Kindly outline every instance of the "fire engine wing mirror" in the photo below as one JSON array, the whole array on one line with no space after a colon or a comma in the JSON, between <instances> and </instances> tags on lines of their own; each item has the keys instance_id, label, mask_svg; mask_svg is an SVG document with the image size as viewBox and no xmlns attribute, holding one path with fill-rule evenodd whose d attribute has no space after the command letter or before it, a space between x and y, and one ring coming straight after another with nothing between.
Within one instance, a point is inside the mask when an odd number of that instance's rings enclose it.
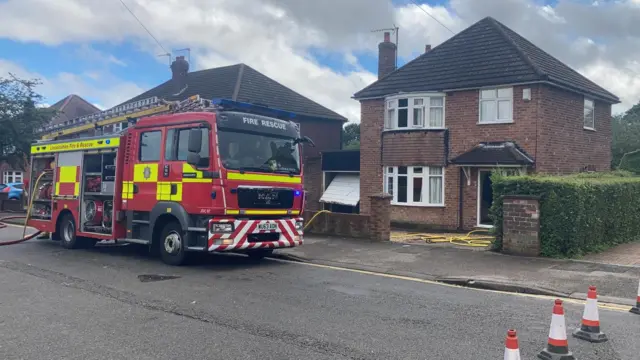
<instances>
[{"instance_id":1,"label":"fire engine wing mirror","mask_svg":"<svg viewBox=\"0 0 640 360\"><path fill-rule=\"evenodd\" d=\"M310 146L315 147L315 143L312 140L312 139L307 136L304 136L304 137L296 139L293 144L306 143L310 144Z\"/></svg>"},{"instance_id":2,"label":"fire engine wing mirror","mask_svg":"<svg viewBox=\"0 0 640 360\"><path fill-rule=\"evenodd\" d=\"M312 139L307 136L304 136L303 138L304 142L308 143L311 145L309 146L315 147L315 143L312 140Z\"/></svg>"},{"instance_id":3,"label":"fire engine wing mirror","mask_svg":"<svg viewBox=\"0 0 640 360\"><path fill-rule=\"evenodd\" d=\"M197 168L200 163L201 158L199 154L194 152L189 152L187 155L187 163L195 168Z\"/></svg>"},{"instance_id":4,"label":"fire engine wing mirror","mask_svg":"<svg viewBox=\"0 0 640 360\"><path fill-rule=\"evenodd\" d=\"M198 128L195 128L190 130L189 134L188 143L188 152L191 153L198 153L201 151L202 143L202 129Z\"/></svg>"}]
</instances>

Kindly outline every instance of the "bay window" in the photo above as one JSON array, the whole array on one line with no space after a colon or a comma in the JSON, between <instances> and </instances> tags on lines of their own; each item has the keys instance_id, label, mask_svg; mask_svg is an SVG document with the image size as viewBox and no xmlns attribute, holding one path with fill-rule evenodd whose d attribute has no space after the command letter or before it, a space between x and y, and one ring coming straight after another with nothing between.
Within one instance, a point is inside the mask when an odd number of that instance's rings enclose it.
<instances>
[{"instance_id":1,"label":"bay window","mask_svg":"<svg viewBox=\"0 0 640 360\"><path fill-rule=\"evenodd\" d=\"M479 122L480 124L505 123L513 122L513 88L502 88L480 89L480 117Z\"/></svg>"},{"instance_id":2,"label":"bay window","mask_svg":"<svg viewBox=\"0 0 640 360\"><path fill-rule=\"evenodd\" d=\"M392 204L399 205L427 206L440 206L444 205L444 169L440 167L414 166L399 166L397 167L385 167L384 174L384 188L385 192L393 196L392 200Z\"/></svg>"},{"instance_id":3,"label":"bay window","mask_svg":"<svg viewBox=\"0 0 640 360\"><path fill-rule=\"evenodd\" d=\"M594 101L586 98L584 100L584 108L583 127L586 129L595 130L594 106Z\"/></svg>"},{"instance_id":4,"label":"bay window","mask_svg":"<svg viewBox=\"0 0 640 360\"><path fill-rule=\"evenodd\" d=\"M407 96L388 98L386 102L384 125L385 130L410 129L421 129L428 128L440 129L444 128L444 94L428 94L430 95L411 96Z\"/></svg>"}]
</instances>

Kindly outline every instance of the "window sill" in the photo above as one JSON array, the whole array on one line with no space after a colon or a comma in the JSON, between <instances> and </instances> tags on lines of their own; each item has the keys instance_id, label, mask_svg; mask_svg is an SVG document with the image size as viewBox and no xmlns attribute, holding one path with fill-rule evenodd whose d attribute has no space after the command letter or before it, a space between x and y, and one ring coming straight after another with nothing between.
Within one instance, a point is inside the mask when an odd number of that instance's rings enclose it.
<instances>
[{"instance_id":1,"label":"window sill","mask_svg":"<svg viewBox=\"0 0 640 360\"><path fill-rule=\"evenodd\" d=\"M432 130L436 131L437 130L441 131L447 129L444 127L420 127L422 128L416 127L410 127L406 128L401 128L387 129L383 129L383 132L400 132L419 131Z\"/></svg>"},{"instance_id":2,"label":"window sill","mask_svg":"<svg viewBox=\"0 0 640 360\"><path fill-rule=\"evenodd\" d=\"M504 121L488 122L477 122L477 125L499 125L508 124L512 124L515 122L512 120L508 121Z\"/></svg>"},{"instance_id":3,"label":"window sill","mask_svg":"<svg viewBox=\"0 0 640 360\"><path fill-rule=\"evenodd\" d=\"M393 206L397 206L416 207L435 208L443 208L446 206L443 204L438 204L440 205L434 204L435 205L427 204L417 204L405 203L391 202L392 207Z\"/></svg>"},{"instance_id":4,"label":"window sill","mask_svg":"<svg viewBox=\"0 0 640 360\"><path fill-rule=\"evenodd\" d=\"M594 128L587 127L583 127L583 130L594 132L596 132L596 129Z\"/></svg>"}]
</instances>

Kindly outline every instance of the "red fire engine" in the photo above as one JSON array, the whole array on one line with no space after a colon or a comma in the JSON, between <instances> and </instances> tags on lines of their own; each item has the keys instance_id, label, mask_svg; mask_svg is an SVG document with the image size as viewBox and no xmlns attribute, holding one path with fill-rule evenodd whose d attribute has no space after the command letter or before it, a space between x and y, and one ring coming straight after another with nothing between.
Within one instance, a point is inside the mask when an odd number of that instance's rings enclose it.
<instances>
[{"instance_id":1,"label":"red fire engine","mask_svg":"<svg viewBox=\"0 0 640 360\"><path fill-rule=\"evenodd\" d=\"M130 120L130 126L118 134L62 140L44 140L32 145L31 191L34 195L28 225L50 234L68 249L90 246L104 240L147 245L158 252L165 264L182 265L191 252L241 252L257 259L269 254L275 249L300 245L303 241L303 221L301 217L304 201L301 147L306 142L313 144L309 137L301 137L298 125L292 121L257 114L251 107L234 106L232 101L205 101L196 97L181 103L170 104L166 113Z\"/></svg>"}]
</instances>

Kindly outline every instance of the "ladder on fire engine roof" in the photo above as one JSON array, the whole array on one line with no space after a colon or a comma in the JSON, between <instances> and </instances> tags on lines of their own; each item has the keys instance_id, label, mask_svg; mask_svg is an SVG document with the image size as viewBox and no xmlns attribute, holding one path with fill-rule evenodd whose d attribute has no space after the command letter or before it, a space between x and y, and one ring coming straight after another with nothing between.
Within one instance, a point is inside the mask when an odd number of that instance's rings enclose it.
<instances>
[{"instance_id":1,"label":"ladder on fire engine roof","mask_svg":"<svg viewBox=\"0 0 640 360\"><path fill-rule=\"evenodd\" d=\"M41 141L50 141L59 137L94 129L99 129L105 126L138 119L143 117L175 112L200 111L221 110L246 112L290 120L297 117L295 113L255 104L246 103L225 99L217 99L209 100L203 99L198 95L194 95L182 101L168 101L155 97L140 100L122 105L103 111L69 120L59 124L51 125L37 129L35 133L41 136Z\"/></svg>"}]
</instances>

